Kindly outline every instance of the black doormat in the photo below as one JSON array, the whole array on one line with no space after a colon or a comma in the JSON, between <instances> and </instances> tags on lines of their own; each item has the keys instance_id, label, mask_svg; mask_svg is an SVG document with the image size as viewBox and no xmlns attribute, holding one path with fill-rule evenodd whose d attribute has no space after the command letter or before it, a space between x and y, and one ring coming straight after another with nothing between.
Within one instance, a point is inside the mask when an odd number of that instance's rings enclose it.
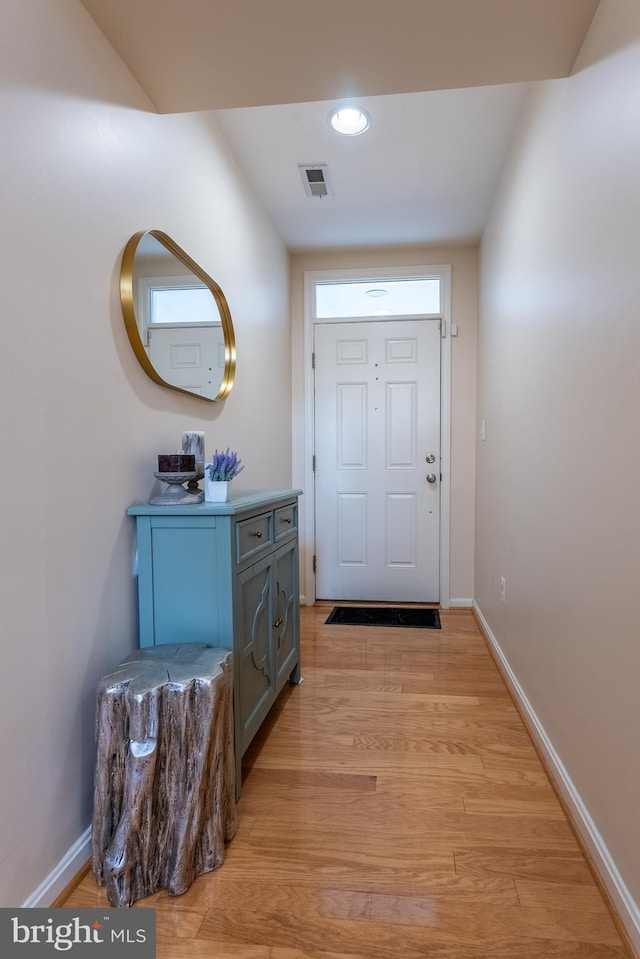
<instances>
[{"instance_id":1,"label":"black doormat","mask_svg":"<svg viewBox=\"0 0 640 959\"><path fill-rule=\"evenodd\" d=\"M439 613L437 609L429 608L394 607L375 607L335 606L325 622L327 624L357 625L437 629L441 628Z\"/></svg>"}]
</instances>

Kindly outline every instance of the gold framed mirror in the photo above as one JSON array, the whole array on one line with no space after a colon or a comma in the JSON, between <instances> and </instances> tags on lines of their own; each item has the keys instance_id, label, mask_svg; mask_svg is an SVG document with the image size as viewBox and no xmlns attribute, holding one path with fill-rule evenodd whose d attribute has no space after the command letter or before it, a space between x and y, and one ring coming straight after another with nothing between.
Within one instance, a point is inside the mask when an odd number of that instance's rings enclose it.
<instances>
[{"instance_id":1,"label":"gold framed mirror","mask_svg":"<svg viewBox=\"0 0 640 959\"><path fill-rule=\"evenodd\" d=\"M158 230L137 232L128 242L123 253L120 277L120 296L126 330L136 357L149 377L161 385L211 401L224 399L231 391L235 377L236 353L234 329L227 301L219 285L166 234Z\"/></svg>"}]
</instances>

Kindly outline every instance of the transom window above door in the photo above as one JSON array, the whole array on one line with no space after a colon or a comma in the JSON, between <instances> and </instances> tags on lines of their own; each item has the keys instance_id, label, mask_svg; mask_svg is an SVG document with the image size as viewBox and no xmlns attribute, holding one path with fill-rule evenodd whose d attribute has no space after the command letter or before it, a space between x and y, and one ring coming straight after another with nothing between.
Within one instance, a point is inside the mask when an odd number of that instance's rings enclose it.
<instances>
[{"instance_id":1,"label":"transom window above door","mask_svg":"<svg viewBox=\"0 0 640 959\"><path fill-rule=\"evenodd\" d=\"M146 307L147 326L162 325L180 326L193 325L221 325L221 319L217 305L208 288L203 284L192 284L179 277L175 278L144 277L140 279L141 300Z\"/></svg>"},{"instance_id":2,"label":"transom window above door","mask_svg":"<svg viewBox=\"0 0 640 959\"><path fill-rule=\"evenodd\" d=\"M423 278L327 283L315 283L315 319L337 319L337 318L441 315L442 308L441 297L441 276Z\"/></svg>"}]
</instances>

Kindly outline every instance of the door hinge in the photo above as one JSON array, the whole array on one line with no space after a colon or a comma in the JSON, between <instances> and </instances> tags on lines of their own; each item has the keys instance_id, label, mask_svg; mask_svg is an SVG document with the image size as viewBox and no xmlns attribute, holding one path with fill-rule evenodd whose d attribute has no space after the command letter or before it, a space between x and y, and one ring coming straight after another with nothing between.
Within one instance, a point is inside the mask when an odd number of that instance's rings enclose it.
<instances>
[{"instance_id":1,"label":"door hinge","mask_svg":"<svg viewBox=\"0 0 640 959\"><path fill-rule=\"evenodd\" d=\"M446 321L442 320L440 322L441 338L446 338L447 333L446 330Z\"/></svg>"},{"instance_id":2,"label":"door hinge","mask_svg":"<svg viewBox=\"0 0 640 959\"><path fill-rule=\"evenodd\" d=\"M312 352L311 362L312 368L313 369L315 369L316 363L316 356L315 352Z\"/></svg>"},{"instance_id":3,"label":"door hinge","mask_svg":"<svg viewBox=\"0 0 640 959\"><path fill-rule=\"evenodd\" d=\"M316 455L314 454L312 458L312 471L315 472L316 470Z\"/></svg>"},{"instance_id":4,"label":"door hinge","mask_svg":"<svg viewBox=\"0 0 640 959\"><path fill-rule=\"evenodd\" d=\"M313 572L315 575L317 568L317 560L316 555L313 556L312 565Z\"/></svg>"}]
</instances>

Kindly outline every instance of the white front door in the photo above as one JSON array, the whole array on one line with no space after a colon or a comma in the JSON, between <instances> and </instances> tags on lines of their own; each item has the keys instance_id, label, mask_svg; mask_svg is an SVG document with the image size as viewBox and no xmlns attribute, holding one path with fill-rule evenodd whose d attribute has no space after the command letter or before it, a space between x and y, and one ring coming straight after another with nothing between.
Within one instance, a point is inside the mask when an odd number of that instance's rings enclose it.
<instances>
[{"instance_id":1,"label":"white front door","mask_svg":"<svg viewBox=\"0 0 640 959\"><path fill-rule=\"evenodd\" d=\"M440 320L420 320L347 322L316 324L315 336L316 596L326 600L439 602L440 456Z\"/></svg>"}]
</instances>

